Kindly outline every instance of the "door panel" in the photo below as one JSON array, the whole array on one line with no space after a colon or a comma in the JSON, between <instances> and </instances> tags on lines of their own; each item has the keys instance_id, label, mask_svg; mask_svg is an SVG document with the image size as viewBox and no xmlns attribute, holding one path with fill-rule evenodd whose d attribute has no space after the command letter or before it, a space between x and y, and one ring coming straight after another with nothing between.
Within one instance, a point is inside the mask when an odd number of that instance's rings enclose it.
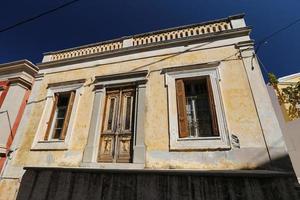
<instances>
[{"instance_id":1,"label":"door panel","mask_svg":"<svg viewBox=\"0 0 300 200\"><path fill-rule=\"evenodd\" d=\"M122 133L132 133L132 129L133 111L134 95L133 91L127 91L122 94L122 105L121 122L121 129Z\"/></svg>"},{"instance_id":2,"label":"door panel","mask_svg":"<svg viewBox=\"0 0 300 200\"><path fill-rule=\"evenodd\" d=\"M115 91L108 93L106 99L105 114L105 118L103 130L104 133L113 133L117 122L117 116L119 100L119 91Z\"/></svg>"},{"instance_id":3,"label":"door panel","mask_svg":"<svg viewBox=\"0 0 300 200\"><path fill-rule=\"evenodd\" d=\"M116 156L117 156L116 160L117 162L128 163L131 161L131 144L132 139L131 135L127 135L121 134L118 136L118 140L117 147L118 145L117 151L118 151Z\"/></svg>"},{"instance_id":4,"label":"door panel","mask_svg":"<svg viewBox=\"0 0 300 200\"><path fill-rule=\"evenodd\" d=\"M125 88L117 90L108 91L106 95L106 99L104 117L99 149L98 158L98 162L131 162L132 158L132 148L133 132L134 100L135 93L134 88Z\"/></svg>"},{"instance_id":5,"label":"door panel","mask_svg":"<svg viewBox=\"0 0 300 200\"><path fill-rule=\"evenodd\" d=\"M101 136L99 152L98 157L98 161L105 162L111 162L113 161L114 147L114 135L105 135Z\"/></svg>"}]
</instances>

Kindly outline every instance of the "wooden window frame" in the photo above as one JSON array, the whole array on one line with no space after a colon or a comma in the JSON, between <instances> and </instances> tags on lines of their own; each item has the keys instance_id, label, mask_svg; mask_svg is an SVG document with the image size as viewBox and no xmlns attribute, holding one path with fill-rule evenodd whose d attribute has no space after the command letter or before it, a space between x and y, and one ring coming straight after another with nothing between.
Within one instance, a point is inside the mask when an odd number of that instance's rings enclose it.
<instances>
[{"instance_id":1,"label":"wooden window frame","mask_svg":"<svg viewBox=\"0 0 300 200\"><path fill-rule=\"evenodd\" d=\"M177 70L172 69L171 71L166 70L165 75L166 84L168 93L168 101L169 123L170 146L170 150L204 150L229 149L231 148L227 126L226 118L223 106L219 83L220 77L218 70L221 64L216 67L210 67L204 68L203 66L198 68L194 66L190 68L186 67L183 69L179 67ZM194 138L188 137L180 137L178 111L177 105L176 86L176 80L181 79L200 78L203 77L209 77L211 88L212 86L212 93L210 98L213 97L214 104L216 112L216 118L219 132L219 136L205 137L198 137Z\"/></svg>"},{"instance_id":2,"label":"wooden window frame","mask_svg":"<svg viewBox=\"0 0 300 200\"><path fill-rule=\"evenodd\" d=\"M212 136L219 136L219 131L216 113L216 108L213 93L210 77L211 76L201 76L199 77L198 77L178 79L175 80L176 88L177 111L178 114L179 138L186 138L190 137L190 134L188 128L188 123L186 107L186 95L185 93L186 81L191 81L203 79L205 80L208 96L209 106L209 110L211 118L212 128ZM195 138L201 138L201 136L195 136Z\"/></svg>"},{"instance_id":3,"label":"wooden window frame","mask_svg":"<svg viewBox=\"0 0 300 200\"><path fill-rule=\"evenodd\" d=\"M75 122L77 117L77 111L79 106L80 100L84 90L83 84L84 80L74 81L72 83L66 84L62 83L58 84L53 84L53 86L49 85L46 96L46 100L39 124L36 133L33 143L30 150L67 150L69 147L70 141L74 131ZM64 122L69 125L65 126L64 133L60 139L51 139L51 128L53 117L53 113L55 110L55 94L67 92L71 92L74 91L74 99L73 103L72 108L69 108L68 120Z\"/></svg>"},{"instance_id":4,"label":"wooden window frame","mask_svg":"<svg viewBox=\"0 0 300 200\"><path fill-rule=\"evenodd\" d=\"M67 92L63 92L55 93L54 96L54 102L51 110L50 119L49 119L47 128L44 140L63 140L65 139L68 127L74 102L76 91L69 91ZM59 98L60 94L64 94L62 93L70 93L70 96L68 101L67 108L64 118L64 121L61 133L58 139L53 137L54 132L55 124L56 119L54 118L57 111L57 105Z\"/></svg>"},{"instance_id":5,"label":"wooden window frame","mask_svg":"<svg viewBox=\"0 0 300 200\"><path fill-rule=\"evenodd\" d=\"M177 108L178 118L179 134L179 138L185 138L189 136L188 127L187 113L186 109L186 105L185 100L186 102L185 90L184 79L177 79L176 82L176 92Z\"/></svg>"}]
</instances>

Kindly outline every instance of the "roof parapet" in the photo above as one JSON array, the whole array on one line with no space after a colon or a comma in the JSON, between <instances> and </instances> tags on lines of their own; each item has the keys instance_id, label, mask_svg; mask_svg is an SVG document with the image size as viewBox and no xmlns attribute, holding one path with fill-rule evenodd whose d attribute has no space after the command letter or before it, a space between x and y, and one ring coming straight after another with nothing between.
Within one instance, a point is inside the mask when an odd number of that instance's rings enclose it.
<instances>
[{"instance_id":1,"label":"roof parapet","mask_svg":"<svg viewBox=\"0 0 300 200\"><path fill-rule=\"evenodd\" d=\"M230 30L242 28L246 26L244 19L244 14L240 14L238 15L230 16L230 17L217 20L210 21L202 23L188 25L172 28L151 32L130 36L128 36L117 39L96 43L77 47L63 50L45 53L42 62L43 63L62 60L89 55L98 54L117 51L121 49L146 45L157 43L161 43L170 41L175 40L189 38L194 36L205 35L222 32Z\"/></svg>"}]
</instances>

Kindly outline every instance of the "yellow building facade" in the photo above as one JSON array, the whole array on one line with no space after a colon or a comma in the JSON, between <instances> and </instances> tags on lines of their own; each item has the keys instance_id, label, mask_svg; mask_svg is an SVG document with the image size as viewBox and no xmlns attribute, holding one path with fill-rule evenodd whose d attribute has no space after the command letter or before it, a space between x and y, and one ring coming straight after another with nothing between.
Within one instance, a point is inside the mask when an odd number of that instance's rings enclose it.
<instances>
[{"instance_id":1,"label":"yellow building facade","mask_svg":"<svg viewBox=\"0 0 300 200\"><path fill-rule=\"evenodd\" d=\"M37 64L40 70L36 78L26 109L27 116L20 122L27 125L20 131L23 138L14 142L17 147L6 164L0 184L0 199L15 199L21 185L18 199L25 199L26 194L33 198L34 192L29 194L24 185L29 182L27 172L38 169L103 170L129 171L136 170L142 173L146 171L177 172L182 170L188 173L211 171L226 173L246 173L272 175L283 172L290 180L289 160L280 127L270 101L259 66L254 55L253 42L249 36L250 28L246 26L242 14L219 20L153 32L44 54L42 63ZM180 104L180 86L184 87L185 103ZM197 93L203 90L202 97Z\"/></svg>"}]
</instances>

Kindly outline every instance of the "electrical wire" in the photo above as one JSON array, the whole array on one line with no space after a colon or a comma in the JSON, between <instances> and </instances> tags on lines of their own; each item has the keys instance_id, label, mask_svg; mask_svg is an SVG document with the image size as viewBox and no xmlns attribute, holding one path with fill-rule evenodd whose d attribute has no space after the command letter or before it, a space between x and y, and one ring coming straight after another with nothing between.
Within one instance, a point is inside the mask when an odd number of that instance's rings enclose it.
<instances>
[{"instance_id":1,"label":"electrical wire","mask_svg":"<svg viewBox=\"0 0 300 200\"><path fill-rule=\"evenodd\" d=\"M287 25L275 31L267 36L263 39L258 42L257 45L258 43L256 50L255 49L255 54L257 54L262 44L264 44L273 37L281 32L286 30L294 25L295 25L300 22L300 18L298 18Z\"/></svg>"},{"instance_id":2,"label":"electrical wire","mask_svg":"<svg viewBox=\"0 0 300 200\"><path fill-rule=\"evenodd\" d=\"M32 21L37 19L41 17L54 12L58 10L73 4L81 0L73 0L71 1L49 10L41 13L35 16L21 21L0 30L0 33L10 30L14 28ZM264 70L264 72L268 73L268 71L259 58L257 54L262 44L266 43L269 40L276 35L285 30L300 22L300 18L298 18L287 25L270 34L263 39L259 42L256 44L258 44L252 57L252 59L251 63L253 63L253 60L256 57L258 61L262 66ZM238 54L233 54L219 61L225 61L229 58L233 56L235 56ZM253 69L253 64L252 65L252 71Z\"/></svg>"},{"instance_id":3,"label":"electrical wire","mask_svg":"<svg viewBox=\"0 0 300 200\"><path fill-rule=\"evenodd\" d=\"M300 18L299 18L295 20L279 29L273 32L267 36L263 39L258 42L252 57L251 63L252 67L252 71L254 69L253 62L254 58L256 57L258 61L261 65L265 73L268 74L268 70L267 69L258 56L258 52L262 44L266 44L271 38L280 33L283 31L284 31L300 22Z\"/></svg>"},{"instance_id":4,"label":"electrical wire","mask_svg":"<svg viewBox=\"0 0 300 200\"><path fill-rule=\"evenodd\" d=\"M266 67L261 60L257 54L255 55L258 61L262 67L262 68L267 75L269 73Z\"/></svg>"},{"instance_id":5,"label":"electrical wire","mask_svg":"<svg viewBox=\"0 0 300 200\"><path fill-rule=\"evenodd\" d=\"M7 27L0 30L0 33L7 31L19 26L27 23L37 19L41 17L54 12L63 8L71 5L81 0L74 0L69 2L68 2L54 8L47 11L41 13L33 17L31 17L27 19L21 21Z\"/></svg>"},{"instance_id":6,"label":"electrical wire","mask_svg":"<svg viewBox=\"0 0 300 200\"><path fill-rule=\"evenodd\" d=\"M283 31L284 31L300 22L300 18L298 18L285 26L273 32L267 36L263 39L258 42L252 57L251 63L252 67L252 71L254 68L253 63L253 59L256 57L258 61L262 67L265 73L268 74L268 70L259 58L258 56L258 52L262 44L266 44L271 38L280 33Z\"/></svg>"}]
</instances>

